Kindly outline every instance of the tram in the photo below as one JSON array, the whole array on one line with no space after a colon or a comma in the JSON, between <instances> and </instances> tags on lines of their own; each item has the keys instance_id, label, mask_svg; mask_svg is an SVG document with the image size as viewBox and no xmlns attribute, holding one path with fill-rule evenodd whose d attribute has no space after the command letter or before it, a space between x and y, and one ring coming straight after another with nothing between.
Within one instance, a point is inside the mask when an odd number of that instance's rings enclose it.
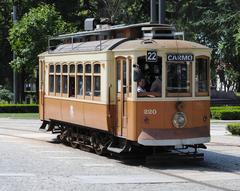
<instances>
[{"instance_id":1,"label":"tram","mask_svg":"<svg viewBox=\"0 0 240 191\"><path fill-rule=\"evenodd\" d=\"M211 49L198 43L176 39L176 29L170 25L155 23L145 23L129 25L119 25L111 26L105 23L98 23L96 19L91 18L85 21L85 31L77 33L58 36L50 39L48 51L39 55L39 104L40 118L43 122L42 129L46 126L48 130L60 133L59 138L75 147L87 148L92 149L98 154L109 152L119 153L131 151L133 147L146 148L157 148L171 150L182 148L205 148L204 143L210 142L210 80L209 69L211 53Z\"/></svg>"}]
</instances>

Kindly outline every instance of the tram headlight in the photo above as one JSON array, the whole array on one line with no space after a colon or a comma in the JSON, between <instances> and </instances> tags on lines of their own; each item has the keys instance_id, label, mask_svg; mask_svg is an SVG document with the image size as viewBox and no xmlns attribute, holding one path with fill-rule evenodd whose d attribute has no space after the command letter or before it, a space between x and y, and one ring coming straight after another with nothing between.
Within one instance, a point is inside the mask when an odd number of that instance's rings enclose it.
<instances>
[{"instance_id":1,"label":"tram headlight","mask_svg":"<svg viewBox=\"0 0 240 191\"><path fill-rule=\"evenodd\" d=\"M173 121L173 125L177 128L183 128L186 124L187 120L186 115L182 112L177 112L174 116Z\"/></svg>"}]
</instances>

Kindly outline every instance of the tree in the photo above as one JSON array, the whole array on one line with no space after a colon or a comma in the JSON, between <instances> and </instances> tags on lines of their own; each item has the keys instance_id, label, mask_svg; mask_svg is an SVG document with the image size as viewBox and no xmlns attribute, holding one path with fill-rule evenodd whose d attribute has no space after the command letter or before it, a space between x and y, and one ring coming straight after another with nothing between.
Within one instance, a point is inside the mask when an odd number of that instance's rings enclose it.
<instances>
[{"instance_id":1,"label":"tree","mask_svg":"<svg viewBox=\"0 0 240 191\"><path fill-rule=\"evenodd\" d=\"M8 0L2 0L4 1L0 1L0 46L0 74L1 78L0 79L0 85L4 85L6 87L10 89L12 77L12 71L10 65L8 64L12 58L11 48L9 43L7 39L8 35L8 33L11 23L11 14L10 14L12 10Z\"/></svg>"},{"instance_id":2,"label":"tree","mask_svg":"<svg viewBox=\"0 0 240 191\"><path fill-rule=\"evenodd\" d=\"M240 11L239 13L240 5L237 0L217 0L211 1L189 0L169 0L167 8L168 21L171 23L176 23L177 29L184 31L188 40L196 41L202 44L205 44L213 49L212 54L212 60L211 64L212 70L218 69L223 63L231 68L240 75L240 54L239 50L240 40L239 28L240 24ZM232 72L225 71L225 69L220 72L222 76L230 78L224 81L230 81L234 80L227 74L233 74ZM240 78L238 77L235 82L240 81ZM233 76L240 76L235 74ZM216 78L213 75L212 78ZM211 74L215 74L214 72Z\"/></svg>"},{"instance_id":3,"label":"tree","mask_svg":"<svg viewBox=\"0 0 240 191\"><path fill-rule=\"evenodd\" d=\"M43 4L36 8L31 9L29 13L25 14L22 18L18 23L14 25L9 34L9 40L13 50L16 54L17 58L11 62L11 66L15 69L19 71L23 71L27 74L31 76L35 68L38 63L38 55L42 52L46 51L48 42L48 37L58 35L63 33L76 31L72 25L65 22L57 11L56 11L54 6L50 5Z\"/></svg>"},{"instance_id":4,"label":"tree","mask_svg":"<svg viewBox=\"0 0 240 191\"><path fill-rule=\"evenodd\" d=\"M21 73L21 87L19 91L21 92L21 99L24 100L24 92L23 88L24 82L32 80L36 80L36 85L38 90L38 76L34 75L34 71L35 71L38 64L38 55L43 52L47 50L48 41L48 37L58 35L64 33L76 31L72 24L69 24L63 20L59 13L55 10L55 6L43 4L36 8L30 9L29 13L26 13L11 29L9 35L9 39L12 49L16 53L16 58L10 63L13 69Z\"/></svg>"}]
</instances>

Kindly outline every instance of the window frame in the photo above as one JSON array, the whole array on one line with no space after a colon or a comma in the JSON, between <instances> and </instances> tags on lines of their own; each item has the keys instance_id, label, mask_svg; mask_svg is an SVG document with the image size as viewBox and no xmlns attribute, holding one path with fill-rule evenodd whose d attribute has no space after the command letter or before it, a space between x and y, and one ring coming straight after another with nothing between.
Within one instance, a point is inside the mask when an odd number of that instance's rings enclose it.
<instances>
[{"instance_id":1,"label":"window frame","mask_svg":"<svg viewBox=\"0 0 240 191\"><path fill-rule=\"evenodd\" d=\"M82 62L78 62L77 64L76 62L76 69L77 67L76 74L76 95L77 99L84 99L85 91L84 93L85 85L84 75L85 71L84 64ZM81 75L82 79L82 93L83 91L82 95L79 95L79 91L78 93L79 87L78 80ZM80 64L82 67L82 72L80 73L79 74L78 67Z\"/></svg>"},{"instance_id":2,"label":"window frame","mask_svg":"<svg viewBox=\"0 0 240 191\"><path fill-rule=\"evenodd\" d=\"M84 99L87 100L92 100L93 98L93 79L92 75L93 77L92 71L93 73L93 64L91 62L87 62L85 63L84 64ZM87 88L86 83L86 77L90 77L91 81L91 89L90 91L91 95L86 95L86 91L87 93L86 88ZM87 65L90 65L91 67L91 72L87 73L86 70Z\"/></svg>"},{"instance_id":3,"label":"window frame","mask_svg":"<svg viewBox=\"0 0 240 191\"><path fill-rule=\"evenodd\" d=\"M200 56L196 56L195 59L195 71L194 75L195 91L195 96L198 97L204 97L202 96L206 97L210 95L210 58L208 56L202 55ZM197 64L197 59L206 59L207 61L207 87L208 85L207 89L208 91L203 92L199 92L197 89L197 85L195 85L199 82L196 80Z\"/></svg>"},{"instance_id":4,"label":"window frame","mask_svg":"<svg viewBox=\"0 0 240 191\"><path fill-rule=\"evenodd\" d=\"M68 74L69 72L68 79L68 97L71 98L76 98L76 68L77 70L76 65L74 62L71 62L67 65L69 65ZM74 78L74 95L72 96L70 96L70 78ZM74 66L74 70L72 73L71 69L71 66Z\"/></svg>"},{"instance_id":5,"label":"window frame","mask_svg":"<svg viewBox=\"0 0 240 191\"><path fill-rule=\"evenodd\" d=\"M54 80L55 80L54 84L55 82L55 89L54 87L55 92L55 96L61 96L62 92L62 84L61 86L62 80L62 67L61 63L57 63L53 64L55 65L55 75ZM60 92L57 92L57 76L60 76ZM57 66L60 66L60 72L57 72Z\"/></svg>"},{"instance_id":6,"label":"window frame","mask_svg":"<svg viewBox=\"0 0 240 191\"><path fill-rule=\"evenodd\" d=\"M55 64L53 63L49 63L48 76L48 91L50 96L54 96L55 94ZM53 91L51 91L51 82L50 78L52 78L50 76L54 77L53 78L53 88L52 86ZM51 66L53 66L53 72L49 71L51 70Z\"/></svg>"},{"instance_id":7,"label":"window frame","mask_svg":"<svg viewBox=\"0 0 240 191\"><path fill-rule=\"evenodd\" d=\"M62 63L62 76L61 81L62 79L61 83L62 81L62 87L61 85L62 90L61 93L62 97L68 97L69 93L69 64L65 62L66 63ZM66 81L67 85L67 92L65 92L67 93L63 92L64 88L64 85L63 80L66 75L67 77L67 83ZM64 66L67 66L67 72L64 72Z\"/></svg>"},{"instance_id":8,"label":"window frame","mask_svg":"<svg viewBox=\"0 0 240 191\"><path fill-rule=\"evenodd\" d=\"M98 101L100 100L102 95L102 91L101 90L102 90L101 86L102 86L101 76L102 70L102 66L100 62L94 62L93 65L92 75L93 73L92 82L93 80L92 84L93 82L92 91L93 100L98 100ZM99 96L95 96L95 77L99 77L100 78L100 94ZM95 73L95 66L98 65L99 65L99 69L100 69L99 73Z\"/></svg>"}]
</instances>

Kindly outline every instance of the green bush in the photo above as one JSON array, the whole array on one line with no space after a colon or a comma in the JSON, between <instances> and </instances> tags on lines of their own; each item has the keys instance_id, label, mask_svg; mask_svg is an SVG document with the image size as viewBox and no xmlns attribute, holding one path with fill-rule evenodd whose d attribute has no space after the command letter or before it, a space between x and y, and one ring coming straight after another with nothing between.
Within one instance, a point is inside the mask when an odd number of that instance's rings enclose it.
<instances>
[{"instance_id":1,"label":"green bush","mask_svg":"<svg viewBox=\"0 0 240 191\"><path fill-rule=\"evenodd\" d=\"M230 120L240 120L240 106L225 106L223 107L211 107L211 116L213 119Z\"/></svg>"},{"instance_id":2,"label":"green bush","mask_svg":"<svg viewBox=\"0 0 240 191\"><path fill-rule=\"evenodd\" d=\"M240 135L240 123L231 123L233 124L228 124L227 127L228 131L232 133L234 135Z\"/></svg>"},{"instance_id":3,"label":"green bush","mask_svg":"<svg viewBox=\"0 0 240 191\"><path fill-rule=\"evenodd\" d=\"M0 103L10 103L8 102L12 101L13 95L13 93L6 89L1 86L0 87Z\"/></svg>"},{"instance_id":4,"label":"green bush","mask_svg":"<svg viewBox=\"0 0 240 191\"><path fill-rule=\"evenodd\" d=\"M38 105L34 104L0 104L0 113L38 113Z\"/></svg>"}]
</instances>

